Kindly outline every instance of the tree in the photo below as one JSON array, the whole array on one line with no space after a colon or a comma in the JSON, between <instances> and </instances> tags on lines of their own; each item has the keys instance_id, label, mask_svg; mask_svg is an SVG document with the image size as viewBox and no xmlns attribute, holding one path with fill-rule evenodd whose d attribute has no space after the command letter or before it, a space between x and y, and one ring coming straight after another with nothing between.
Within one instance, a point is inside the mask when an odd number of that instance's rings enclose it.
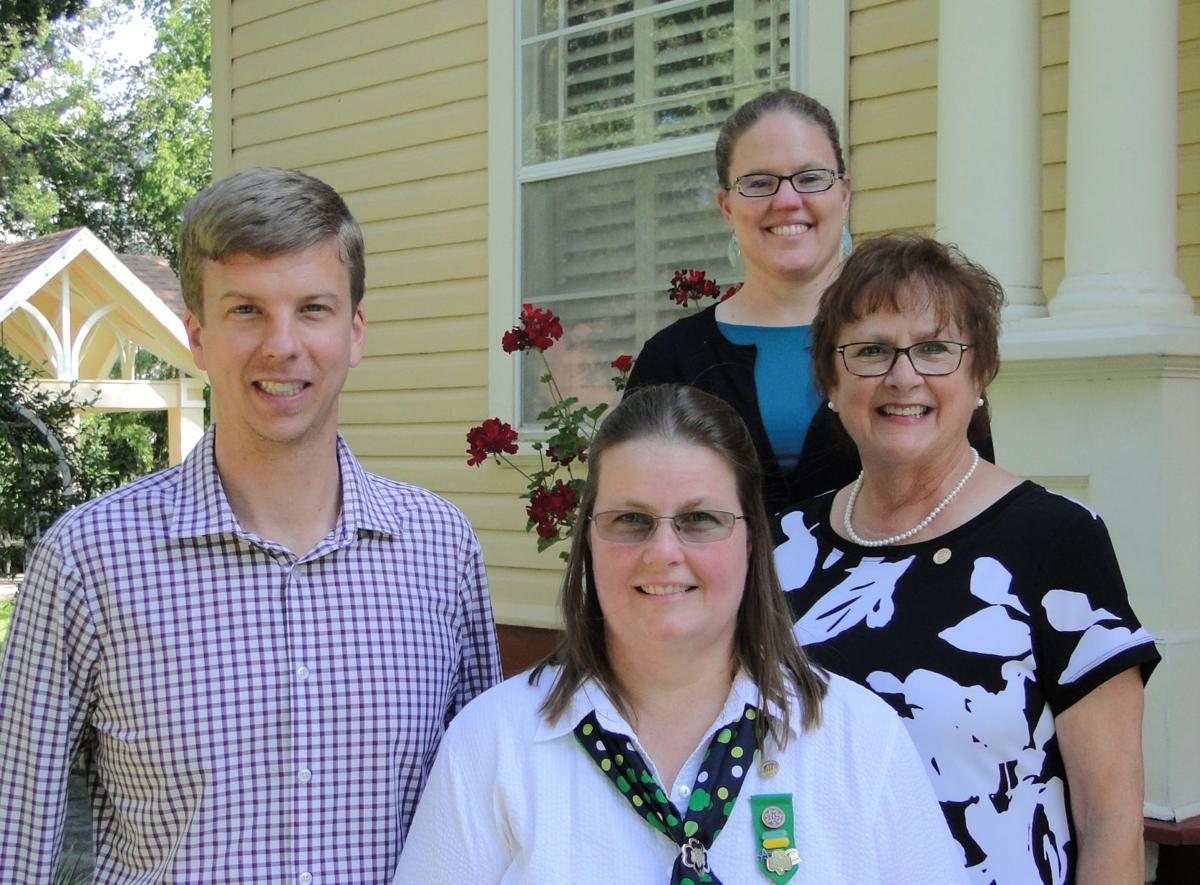
<instances>
[{"instance_id":1,"label":"tree","mask_svg":"<svg viewBox=\"0 0 1200 885\"><path fill-rule=\"evenodd\" d=\"M41 26L47 22L76 15L87 4L87 0L0 0L0 27L13 31L21 38L26 38L37 33Z\"/></svg>"},{"instance_id":2,"label":"tree","mask_svg":"<svg viewBox=\"0 0 1200 885\"><path fill-rule=\"evenodd\" d=\"M178 213L184 204L211 176L209 3L204 0L139 0L158 30L154 53L132 68L102 56L101 41L136 0L98 0L72 20L45 25L6 62L0 81L9 85L0 94L0 236L23 238L81 225L87 226L114 250L162 254L174 263Z\"/></svg>"},{"instance_id":3,"label":"tree","mask_svg":"<svg viewBox=\"0 0 1200 885\"><path fill-rule=\"evenodd\" d=\"M76 447L72 422L75 411L80 405L74 390L49 392L36 386L37 374L29 364L0 347L0 539L21 541L27 551L44 530L79 497L76 479L79 475L81 463ZM4 559L13 560L10 552Z\"/></svg>"},{"instance_id":4,"label":"tree","mask_svg":"<svg viewBox=\"0 0 1200 885\"><path fill-rule=\"evenodd\" d=\"M87 0L0 0L0 100L7 101L16 85L32 76L28 68L19 64L23 51L44 41L49 23L76 16L87 4Z\"/></svg>"}]
</instances>

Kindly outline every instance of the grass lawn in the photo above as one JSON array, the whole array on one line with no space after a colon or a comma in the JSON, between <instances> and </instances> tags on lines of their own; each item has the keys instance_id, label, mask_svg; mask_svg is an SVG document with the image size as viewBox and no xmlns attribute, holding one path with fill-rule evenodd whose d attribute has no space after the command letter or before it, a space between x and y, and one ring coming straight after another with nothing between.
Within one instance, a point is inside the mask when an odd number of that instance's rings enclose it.
<instances>
[{"instance_id":1,"label":"grass lawn","mask_svg":"<svg viewBox=\"0 0 1200 885\"><path fill-rule=\"evenodd\" d=\"M7 632L8 624L13 612L14 604L14 599L8 599L0 600L0 643L2 643Z\"/></svg>"}]
</instances>

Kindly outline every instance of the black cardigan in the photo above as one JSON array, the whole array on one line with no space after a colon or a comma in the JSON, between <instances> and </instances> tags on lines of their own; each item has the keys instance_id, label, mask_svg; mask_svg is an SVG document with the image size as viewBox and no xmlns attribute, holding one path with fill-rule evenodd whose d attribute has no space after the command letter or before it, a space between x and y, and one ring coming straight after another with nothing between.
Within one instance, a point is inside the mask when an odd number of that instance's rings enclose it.
<instances>
[{"instance_id":1,"label":"black cardigan","mask_svg":"<svg viewBox=\"0 0 1200 885\"><path fill-rule=\"evenodd\" d=\"M764 469L764 501L769 514L786 512L814 495L851 483L862 469L856 449L831 411L823 404L812 419L798 462L790 472L782 469L772 449L761 415L754 379L756 346L733 344L720 333L715 316L716 304L678 320L647 340L632 369L627 390L659 383L679 383L694 386L729 402L745 421ZM985 437L971 440L983 458L994 461L989 424Z\"/></svg>"}]
</instances>

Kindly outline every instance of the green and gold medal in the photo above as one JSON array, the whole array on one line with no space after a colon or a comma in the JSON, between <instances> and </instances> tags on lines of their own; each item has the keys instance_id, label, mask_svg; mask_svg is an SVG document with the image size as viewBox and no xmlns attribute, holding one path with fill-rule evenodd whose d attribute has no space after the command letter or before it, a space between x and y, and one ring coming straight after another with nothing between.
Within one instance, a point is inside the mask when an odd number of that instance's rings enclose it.
<instances>
[{"instance_id":1,"label":"green and gold medal","mask_svg":"<svg viewBox=\"0 0 1200 885\"><path fill-rule=\"evenodd\" d=\"M798 850L795 846L793 803L791 794L768 794L751 797L752 816L758 850L759 867L764 876L776 883L787 883L795 874L801 861Z\"/></svg>"}]
</instances>

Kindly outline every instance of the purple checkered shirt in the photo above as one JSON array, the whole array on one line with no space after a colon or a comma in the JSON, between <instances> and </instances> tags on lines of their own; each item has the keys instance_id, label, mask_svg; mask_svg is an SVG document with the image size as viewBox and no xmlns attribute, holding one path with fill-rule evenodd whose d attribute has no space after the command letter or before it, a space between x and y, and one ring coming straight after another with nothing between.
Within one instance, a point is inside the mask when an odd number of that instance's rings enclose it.
<instances>
[{"instance_id":1,"label":"purple checkered shirt","mask_svg":"<svg viewBox=\"0 0 1200 885\"><path fill-rule=\"evenodd\" d=\"M74 509L46 534L33 557L0 658L0 883L50 883L61 841L68 763L77 747L90 754L97 882L387 883L447 722L467 702L499 679L499 666L481 553L469 524L458 510L430 492L365 473L340 437L337 446L343 498L338 524L301 558L240 528L215 472L212 429L185 462Z\"/></svg>"}]
</instances>

